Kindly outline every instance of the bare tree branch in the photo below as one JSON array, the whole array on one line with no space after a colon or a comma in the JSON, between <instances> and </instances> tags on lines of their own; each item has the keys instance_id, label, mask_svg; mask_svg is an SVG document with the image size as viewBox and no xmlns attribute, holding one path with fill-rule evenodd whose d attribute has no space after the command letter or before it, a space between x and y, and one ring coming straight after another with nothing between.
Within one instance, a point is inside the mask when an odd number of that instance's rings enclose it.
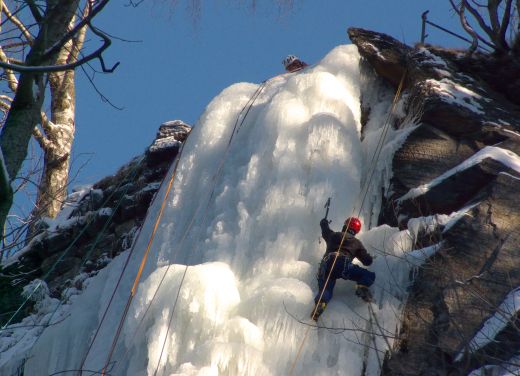
<instances>
[{"instance_id":1,"label":"bare tree branch","mask_svg":"<svg viewBox=\"0 0 520 376\"><path fill-rule=\"evenodd\" d=\"M48 141L47 141L45 136L41 130L37 127L35 127L33 131L33 136L34 138L38 143L42 149L45 149L46 146Z\"/></svg>"},{"instance_id":2,"label":"bare tree branch","mask_svg":"<svg viewBox=\"0 0 520 376\"><path fill-rule=\"evenodd\" d=\"M43 59L47 59L60 51L61 48L70 40L74 38L77 34L85 25L90 24L91 20L108 4L109 0L101 0L96 7L91 7L88 12L88 16L83 18L81 21L62 37L60 41L59 41L43 55ZM91 0L89 0L89 4L92 4Z\"/></svg>"},{"instance_id":3,"label":"bare tree branch","mask_svg":"<svg viewBox=\"0 0 520 376\"><path fill-rule=\"evenodd\" d=\"M94 59L98 59L104 73L112 73L120 63L118 62L113 65L112 68L107 68L104 61L102 54L111 44L111 40L98 29L94 27L89 23L89 26L93 33L99 36L103 39L103 44L99 49L79 60L73 63L60 65L35 66L31 66L15 64L11 64L0 61L0 67L9 70L27 73L47 73L64 71L74 69Z\"/></svg>"},{"instance_id":4,"label":"bare tree branch","mask_svg":"<svg viewBox=\"0 0 520 376\"><path fill-rule=\"evenodd\" d=\"M12 98L7 95L0 95L0 100L7 102L9 102L9 104L12 102Z\"/></svg>"},{"instance_id":5,"label":"bare tree branch","mask_svg":"<svg viewBox=\"0 0 520 376\"><path fill-rule=\"evenodd\" d=\"M87 29L87 25L80 28L76 36L72 40L72 47L69 52L69 56L67 60L68 63L74 62L78 60L78 56L79 56L85 40ZM89 5L86 5L83 11L83 18L87 18L89 11Z\"/></svg>"},{"instance_id":6,"label":"bare tree branch","mask_svg":"<svg viewBox=\"0 0 520 376\"><path fill-rule=\"evenodd\" d=\"M498 6L501 0L497 4L497 0L488 0L488 13L492 26L490 27L486 24L481 14L475 9L468 4L466 0L462 0L466 5L466 7L477 21L482 29L488 36L492 42L492 47L498 52L508 51L510 48L505 39L505 34L509 24L501 25L498 19ZM505 28L501 33L501 27ZM484 39L479 37L479 39L483 41ZM509 20L508 15L505 19ZM508 14L511 8L509 7Z\"/></svg>"},{"instance_id":7,"label":"bare tree branch","mask_svg":"<svg viewBox=\"0 0 520 376\"><path fill-rule=\"evenodd\" d=\"M506 40L506 36L507 30L510 24L512 5L512 1L514 0L506 0L506 4L500 27L497 33L499 38L502 42L505 47L506 45L508 50L509 48L508 44Z\"/></svg>"},{"instance_id":8,"label":"bare tree branch","mask_svg":"<svg viewBox=\"0 0 520 376\"><path fill-rule=\"evenodd\" d=\"M459 9L454 3L453 0L449 0L453 8L457 13L459 17L461 24L466 32L472 37L472 43L468 50L468 55L470 55L476 50L478 46L478 42L479 38L477 34L471 27L467 21L464 13L465 7L463 0L462 2L461 0L460 7Z\"/></svg>"},{"instance_id":9,"label":"bare tree branch","mask_svg":"<svg viewBox=\"0 0 520 376\"><path fill-rule=\"evenodd\" d=\"M20 7L15 10L17 11L12 12L12 15L15 15L21 12L27 5L28 4L25 4ZM7 21L8 20L3 20L5 21L0 22L0 27L4 27L3 26Z\"/></svg>"},{"instance_id":10,"label":"bare tree branch","mask_svg":"<svg viewBox=\"0 0 520 376\"><path fill-rule=\"evenodd\" d=\"M43 132L38 128L38 125L34 127L33 136L40 146L45 153L51 149L52 145L51 141L47 135L52 134L52 126L51 122L48 118L47 114L43 111L41 111L41 125Z\"/></svg>"},{"instance_id":11,"label":"bare tree branch","mask_svg":"<svg viewBox=\"0 0 520 376\"><path fill-rule=\"evenodd\" d=\"M500 27L500 24L498 14L498 6L501 1L502 0L488 0L488 4L487 6L491 28L493 35L496 35Z\"/></svg>"},{"instance_id":12,"label":"bare tree branch","mask_svg":"<svg viewBox=\"0 0 520 376\"><path fill-rule=\"evenodd\" d=\"M467 9L461 1L460 8L452 1L454 0L449 0L451 5L453 9L459 16L461 24L465 30L473 39L473 43L471 48L473 48L473 44L475 43L474 39L476 38L484 44L496 50L496 45L488 41L475 32L473 28L469 24L464 14L464 10Z\"/></svg>"},{"instance_id":13,"label":"bare tree branch","mask_svg":"<svg viewBox=\"0 0 520 376\"><path fill-rule=\"evenodd\" d=\"M89 82L100 97L103 102L107 103L112 107L115 109L122 111L125 107L120 107L111 102L111 100L104 95L98 88L95 84L93 79L86 71L84 66L79 67L82 69Z\"/></svg>"},{"instance_id":14,"label":"bare tree branch","mask_svg":"<svg viewBox=\"0 0 520 376\"><path fill-rule=\"evenodd\" d=\"M38 7L35 3L34 0L26 0L33 17L37 23L40 23L42 20L42 15Z\"/></svg>"},{"instance_id":15,"label":"bare tree branch","mask_svg":"<svg viewBox=\"0 0 520 376\"><path fill-rule=\"evenodd\" d=\"M487 25L482 17L479 12L468 3L467 0L462 0L461 2L461 6L462 6L469 11L476 20L483 31L492 39L493 32L491 28Z\"/></svg>"},{"instance_id":16,"label":"bare tree branch","mask_svg":"<svg viewBox=\"0 0 520 376\"><path fill-rule=\"evenodd\" d=\"M15 42L3 45L3 49L6 50L10 50L16 47L21 47L21 49L22 49L30 45L29 42L25 41L18 41L20 42ZM13 59L12 57L11 61L20 61L21 65L22 64L21 60Z\"/></svg>"},{"instance_id":17,"label":"bare tree branch","mask_svg":"<svg viewBox=\"0 0 520 376\"><path fill-rule=\"evenodd\" d=\"M18 81L13 71L6 68L5 72L7 79L9 88L14 92L15 92L18 86ZM6 62L6 64L9 60L9 59L5 53L1 46L0 47L0 63L2 62Z\"/></svg>"},{"instance_id":18,"label":"bare tree branch","mask_svg":"<svg viewBox=\"0 0 520 376\"><path fill-rule=\"evenodd\" d=\"M27 41L31 44L33 40L33 37L29 31L26 27L16 16L12 15L8 8L7 7L3 1L1 5L2 6L1 10L10 21L21 31Z\"/></svg>"}]
</instances>

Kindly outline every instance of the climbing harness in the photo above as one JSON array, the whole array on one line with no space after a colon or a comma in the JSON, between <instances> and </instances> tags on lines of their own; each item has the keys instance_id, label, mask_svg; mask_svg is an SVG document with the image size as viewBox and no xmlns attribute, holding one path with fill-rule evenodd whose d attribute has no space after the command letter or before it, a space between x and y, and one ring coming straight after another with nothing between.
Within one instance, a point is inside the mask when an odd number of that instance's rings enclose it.
<instances>
[{"instance_id":1,"label":"climbing harness","mask_svg":"<svg viewBox=\"0 0 520 376\"><path fill-rule=\"evenodd\" d=\"M402 76L398 87L393 99L390 111L388 113L384 123L382 132L370 163L370 167L368 177L361 191L362 198L357 215L355 207L353 208L352 213L346 226L349 227L352 216L360 216L368 191L372 179L375 171L380 154L390 126L390 117L394 114L395 108L400 97L406 76L407 70L405 70ZM346 238L346 230L343 234L338 250L331 266L323 287L320 292L317 303L310 317L314 317L317 311L320 302L322 301L323 295L328 284L333 270L339 256L340 250ZM293 375L297 363L301 355L305 343L311 328L309 325L303 339L299 347L295 358L290 368L289 375Z\"/></svg>"}]
</instances>

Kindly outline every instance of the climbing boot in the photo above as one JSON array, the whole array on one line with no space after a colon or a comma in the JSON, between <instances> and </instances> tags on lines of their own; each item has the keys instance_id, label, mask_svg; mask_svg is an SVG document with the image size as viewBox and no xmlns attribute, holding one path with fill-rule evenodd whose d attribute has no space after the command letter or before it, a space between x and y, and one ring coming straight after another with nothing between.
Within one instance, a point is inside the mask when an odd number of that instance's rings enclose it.
<instances>
[{"instance_id":1,"label":"climbing boot","mask_svg":"<svg viewBox=\"0 0 520 376\"><path fill-rule=\"evenodd\" d=\"M327 305L325 302L320 302L319 304L315 305L315 306L311 314L311 318L315 321L317 321L320 316L324 311Z\"/></svg>"},{"instance_id":2,"label":"climbing boot","mask_svg":"<svg viewBox=\"0 0 520 376\"><path fill-rule=\"evenodd\" d=\"M357 285L356 292L355 292L357 296L358 296L366 302L372 302L372 295L368 287L363 285Z\"/></svg>"}]
</instances>

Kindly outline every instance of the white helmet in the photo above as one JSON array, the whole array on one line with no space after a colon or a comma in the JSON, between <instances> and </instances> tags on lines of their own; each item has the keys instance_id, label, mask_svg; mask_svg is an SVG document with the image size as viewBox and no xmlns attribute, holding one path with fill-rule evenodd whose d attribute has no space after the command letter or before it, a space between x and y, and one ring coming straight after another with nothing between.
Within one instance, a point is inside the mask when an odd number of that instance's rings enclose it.
<instances>
[{"instance_id":1,"label":"white helmet","mask_svg":"<svg viewBox=\"0 0 520 376\"><path fill-rule=\"evenodd\" d=\"M286 68L295 61L300 60L294 55L289 55L283 60L283 64L285 68Z\"/></svg>"}]
</instances>

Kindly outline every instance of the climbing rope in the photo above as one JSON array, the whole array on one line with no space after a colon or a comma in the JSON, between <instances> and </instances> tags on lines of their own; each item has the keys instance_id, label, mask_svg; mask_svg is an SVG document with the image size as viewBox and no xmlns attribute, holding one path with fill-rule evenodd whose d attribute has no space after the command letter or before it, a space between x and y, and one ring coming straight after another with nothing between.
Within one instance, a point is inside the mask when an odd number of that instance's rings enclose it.
<instances>
[{"instance_id":1,"label":"climbing rope","mask_svg":"<svg viewBox=\"0 0 520 376\"><path fill-rule=\"evenodd\" d=\"M234 127L235 130L236 128L236 133L237 135L244 121L252 107L254 103L266 86L268 80L264 80L259 86L255 92L243 108L237 117ZM242 118L242 121L241 121L239 126L237 127L238 122L243 113L246 108L247 108L247 110Z\"/></svg>"},{"instance_id":2,"label":"climbing rope","mask_svg":"<svg viewBox=\"0 0 520 376\"><path fill-rule=\"evenodd\" d=\"M264 80L239 114L235 123L232 134L223 158L221 159L219 167L212 180L214 184L205 208L203 217L205 218L206 214L215 192L216 184L217 179L221 176L224 164L226 160L230 145L234 135L238 133L251 109L254 103L266 86L269 80ZM174 312L176 307L178 298L189 266L186 265L177 293L177 297L174 303L170 316L166 334L163 342L161 351L154 374L156 376L162 358L163 352L168 336L167 336L170 330ZM245 108L247 108L238 128L237 126L240 117L244 111Z\"/></svg>"},{"instance_id":3,"label":"climbing rope","mask_svg":"<svg viewBox=\"0 0 520 376\"><path fill-rule=\"evenodd\" d=\"M391 106L391 111L387 113L387 117L385 119L383 130L370 163L369 176L363 187L365 191L360 205L359 212L360 213L363 207L368 193L368 189L371 181L375 172L377 165L388 131L390 128L390 121L393 114L398 101L401 95L407 73L406 69L403 73ZM355 210L353 208L353 213Z\"/></svg>"},{"instance_id":4,"label":"climbing rope","mask_svg":"<svg viewBox=\"0 0 520 376\"><path fill-rule=\"evenodd\" d=\"M80 366L78 372L81 376L81 371L97 337L107 315L109 309L113 301L116 292L122 280L122 278L125 272L135 248L136 244L140 237L142 226L134 239L133 243L129 252L117 281L107 305L104 311L101 319L96 329L95 333L83 358ZM177 161L175 167L176 172L177 165L184 146L184 142L177 156ZM157 193L148 207L152 207L158 197ZM160 192L165 182L164 177L157 192L158 193Z\"/></svg>"},{"instance_id":5,"label":"climbing rope","mask_svg":"<svg viewBox=\"0 0 520 376\"><path fill-rule=\"evenodd\" d=\"M89 247L79 266L79 271L83 268L89 259L93 252L97 244L101 241L103 236L112 222L115 215L117 211L124 201L126 194L131 186L132 185L127 183L119 198L115 206L112 210L109 216L101 229L98 233L93 243ZM50 316L48 321L49 325L58 309L64 302L66 300L62 300L56 307ZM135 163L136 164L130 178L131 182L137 174L138 169L140 161ZM38 337L35 342L40 338L43 333L43 330ZM126 179L123 179L118 187L120 187Z\"/></svg>"},{"instance_id":6,"label":"climbing rope","mask_svg":"<svg viewBox=\"0 0 520 376\"><path fill-rule=\"evenodd\" d=\"M167 328L161 348L160 354L157 363L153 376L156 376L159 369L162 358L170 329L174 315L175 310L177 306L178 299L180 295L181 288L185 278L188 270L188 266L186 266L184 270L176 296L170 315Z\"/></svg>"},{"instance_id":7,"label":"climbing rope","mask_svg":"<svg viewBox=\"0 0 520 376\"><path fill-rule=\"evenodd\" d=\"M401 94L407 71L405 70L402 76L391 106L390 110L387 115L376 149L370 163L369 174L361 192L362 198L358 211L354 207L347 223L346 222L347 229L350 224L352 216L359 216L364 205L365 200L368 193L368 188L373 177L388 130L390 127L390 117L394 114L396 106ZM313 310L311 317L314 317L321 301L325 290L328 285L333 270L340 254L340 251L347 236L347 230L343 234L343 235L328 273L323 287L320 292L318 300ZM311 326L308 326L303 339L299 347L295 358L290 368L289 375L293 375L297 363L301 355L304 345L306 342Z\"/></svg>"},{"instance_id":8,"label":"climbing rope","mask_svg":"<svg viewBox=\"0 0 520 376\"><path fill-rule=\"evenodd\" d=\"M124 323L141 277L145 265L159 224L161 219L164 208L176 175L177 169L182 153L184 147L184 143L180 152L166 193L162 203L160 211L155 223L154 229L149 240L147 248L141 261L140 266L132 287L124 310L122 315L108 355L103 368L102 374L105 374L114 352ZM257 89L238 115L233 127L231 134L222 159L212 180L214 184L206 208L208 207L214 194L216 180L223 170L224 162L226 158L232 141L237 132L238 127L241 127L252 106L266 85L267 81L263 81ZM183 236L181 244L183 242L191 228L199 208L195 212L190 223ZM169 329L177 301L176 299L174 308L172 311L168 328ZM163 280L171 265L171 264L169 264L163 276ZM80 368L82 368L85 361L89 353L87 353ZM161 283L154 294L155 298L158 289L162 283ZM239 120L243 113L244 115L241 121ZM179 292L182 286L182 281L179 287ZM145 314L149 311L147 307ZM186 266L185 274L188 267Z\"/></svg>"},{"instance_id":9,"label":"climbing rope","mask_svg":"<svg viewBox=\"0 0 520 376\"><path fill-rule=\"evenodd\" d=\"M102 370L102 375L106 375L107 369L116 346L118 340L131 303L135 294L137 286L141 277L144 266L146 262L156 233L163 214L164 209L172 187L185 143L183 143L181 149L178 154L176 163L164 197L149 240L144 254L141 261L140 266L132 287L124 310L115 335L106 361ZM88 355L87 353L80 368L82 368L85 361Z\"/></svg>"},{"instance_id":10,"label":"climbing rope","mask_svg":"<svg viewBox=\"0 0 520 376\"><path fill-rule=\"evenodd\" d=\"M123 201L124 197L130 186L127 184L110 216L106 220L101 230L98 234L94 242L91 244L89 249L82 258L80 268L85 265L92 253L95 247L100 241L102 236L112 221L115 213ZM133 168L128 170L127 174L123 177L113 191L106 198L100 206L104 208L116 193L120 187L128 181L134 179L137 173L142 158L137 160L136 160ZM82 236L95 218L92 216L87 222L82 229L51 267L51 268L41 279L45 280L67 254L74 245ZM9 324L32 296L42 285L41 281L33 290L28 297L15 312L4 326L0 330L8 330L15 329L18 327L10 328L6 328ZM62 299L55 307L48 320L48 324L40 325L45 328L38 335L32 346L33 347L42 336L46 328L56 324L51 324L52 319L60 307L65 302ZM27 333L25 333L17 342L17 343L21 342Z\"/></svg>"},{"instance_id":11,"label":"climbing rope","mask_svg":"<svg viewBox=\"0 0 520 376\"><path fill-rule=\"evenodd\" d=\"M83 235L87 230L92 222L93 222L96 217L92 216L83 227L81 230L62 253L58 259L53 263L49 270L39 279L43 281L54 271L57 266L64 258L70 251L75 244ZM18 308L9 319L2 327L0 331L9 330L7 327L28 302L37 290L42 286L42 282L39 282ZM135 167L131 170L128 173L125 177L121 182L119 186L121 186L126 179L132 174L132 179L137 172L137 168L140 161L137 161ZM117 190L115 189L106 199L103 203L102 206L108 203ZM82 260L82 266L87 261L87 257L89 257L91 252L85 255ZM107 219L107 223L111 221L113 216L111 216ZM128 188L128 186L123 193L122 197Z\"/></svg>"}]
</instances>

